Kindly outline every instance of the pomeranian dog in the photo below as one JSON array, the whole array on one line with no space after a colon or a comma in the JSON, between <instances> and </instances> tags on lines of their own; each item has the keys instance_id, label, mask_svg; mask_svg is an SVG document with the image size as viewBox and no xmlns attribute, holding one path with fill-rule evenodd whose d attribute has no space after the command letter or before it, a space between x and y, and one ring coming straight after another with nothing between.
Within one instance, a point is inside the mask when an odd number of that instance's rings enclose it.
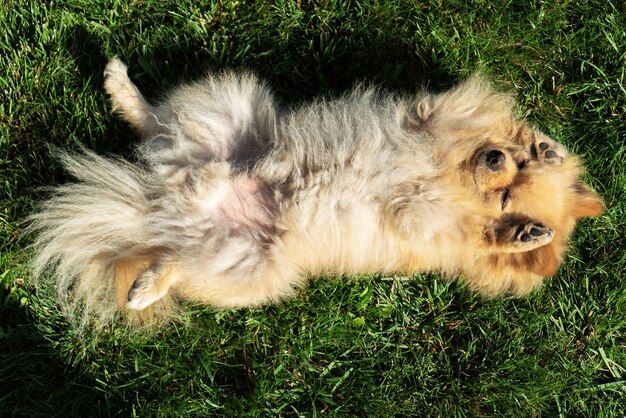
<instances>
[{"instance_id":1,"label":"pomeranian dog","mask_svg":"<svg viewBox=\"0 0 626 418\"><path fill-rule=\"evenodd\" d=\"M59 186L31 219L30 230L35 232L33 276L54 278L62 306L68 313L80 313L80 325L91 319L103 324L122 313L138 312L145 320L169 312L179 299L220 307L244 307L276 302L294 293L310 276L431 272L464 278L470 286L487 295L524 295L557 271L577 219L602 214L603 200L581 182L580 160L553 140L514 117L512 97L495 91L486 80L476 75L446 93L399 97L362 87L334 100L318 100L295 109L279 108L268 87L252 75L227 72L178 88L158 106L149 104L128 77L126 66L116 57L105 68L105 85L114 111L136 129L142 138L136 162L101 157L87 151L77 155L61 154L61 160L78 182Z\"/></svg>"}]
</instances>

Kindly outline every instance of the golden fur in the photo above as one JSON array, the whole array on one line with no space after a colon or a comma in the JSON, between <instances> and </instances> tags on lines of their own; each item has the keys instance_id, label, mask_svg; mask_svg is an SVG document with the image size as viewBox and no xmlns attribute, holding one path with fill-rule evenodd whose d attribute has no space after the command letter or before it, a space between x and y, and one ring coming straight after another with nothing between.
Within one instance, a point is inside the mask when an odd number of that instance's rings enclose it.
<instances>
[{"instance_id":1,"label":"golden fur","mask_svg":"<svg viewBox=\"0 0 626 418\"><path fill-rule=\"evenodd\" d=\"M224 73L177 89L159 106L149 104L126 75L126 67L116 58L107 65L105 86L115 110L140 133L139 162L133 163L90 154L60 156L67 168L80 182L59 187L30 222L36 233L34 267L36 277L51 268L65 310L79 314L79 326L92 316L104 323L119 313L169 311L178 298L221 307L255 306L288 297L310 277L321 274L394 273L434 272L450 276L462 276L472 287L487 295L524 295L557 271L577 219L602 214L603 201L581 182L581 162L553 140L514 117L511 97L494 91L486 80L475 76L449 92L401 98L361 87L339 99L315 102L296 109L278 108L269 89L250 74Z\"/></svg>"}]
</instances>

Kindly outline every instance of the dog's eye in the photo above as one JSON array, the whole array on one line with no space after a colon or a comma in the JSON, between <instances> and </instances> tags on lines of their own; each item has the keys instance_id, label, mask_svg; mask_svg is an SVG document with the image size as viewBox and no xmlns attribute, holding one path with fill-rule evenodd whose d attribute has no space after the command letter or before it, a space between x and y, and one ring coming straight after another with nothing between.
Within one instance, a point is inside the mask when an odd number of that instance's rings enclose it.
<instances>
[{"instance_id":1,"label":"dog's eye","mask_svg":"<svg viewBox=\"0 0 626 418\"><path fill-rule=\"evenodd\" d=\"M508 204L510 199L510 195L508 189L502 189L501 194L501 207L503 211L507 205Z\"/></svg>"}]
</instances>

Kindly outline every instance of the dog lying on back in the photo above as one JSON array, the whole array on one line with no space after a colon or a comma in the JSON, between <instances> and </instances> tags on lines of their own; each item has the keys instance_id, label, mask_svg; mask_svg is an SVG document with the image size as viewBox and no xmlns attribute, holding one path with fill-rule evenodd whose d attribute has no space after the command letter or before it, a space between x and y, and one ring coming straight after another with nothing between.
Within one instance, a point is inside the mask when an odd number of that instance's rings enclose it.
<instances>
[{"instance_id":1,"label":"dog lying on back","mask_svg":"<svg viewBox=\"0 0 626 418\"><path fill-rule=\"evenodd\" d=\"M80 325L91 318L106 322L121 312L138 312L146 318L169 310L177 298L220 307L255 306L281 300L303 285L308 277L322 274L393 273L435 272L448 276L461 276L475 289L487 295L524 295L557 271L577 219L602 214L604 202L581 182L580 161L553 140L514 117L511 97L494 91L486 80L474 76L449 92L400 98L362 87L335 100L319 100L294 110L279 109L268 87L250 74L224 73L178 88L159 106L149 104L128 77L123 63L114 57L105 68L105 86L115 111L143 137L136 163L84 153L60 156L68 171L78 179L77 183L62 185L31 219L30 230L37 233L33 265L36 278L48 269L56 282L63 307L70 312L81 311Z\"/></svg>"}]
</instances>

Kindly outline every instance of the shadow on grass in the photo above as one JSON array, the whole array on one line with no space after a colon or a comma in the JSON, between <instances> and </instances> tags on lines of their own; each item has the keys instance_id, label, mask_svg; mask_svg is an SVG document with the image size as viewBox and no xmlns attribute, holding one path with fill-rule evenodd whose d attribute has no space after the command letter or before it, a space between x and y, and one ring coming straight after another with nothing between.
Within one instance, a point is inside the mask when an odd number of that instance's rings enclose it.
<instances>
[{"instance_id":1,"label":"shadow on grass","mask_svg":"<svg viewBox=\"0 0 626 418\"><path fill-rule=\"evenodd\" d=\"M4 416L52 417L57 416L129 416L127 408L122 400L111 397L98 390L93 378L84 375L81 370L64 363L54 345L42 335L33 322L42 318L34 319L21 307L4 304L0 313L2 320L0 342L0 413ZM3 300L5 295L2 290Z\"/></svg>"}]
</instances>

